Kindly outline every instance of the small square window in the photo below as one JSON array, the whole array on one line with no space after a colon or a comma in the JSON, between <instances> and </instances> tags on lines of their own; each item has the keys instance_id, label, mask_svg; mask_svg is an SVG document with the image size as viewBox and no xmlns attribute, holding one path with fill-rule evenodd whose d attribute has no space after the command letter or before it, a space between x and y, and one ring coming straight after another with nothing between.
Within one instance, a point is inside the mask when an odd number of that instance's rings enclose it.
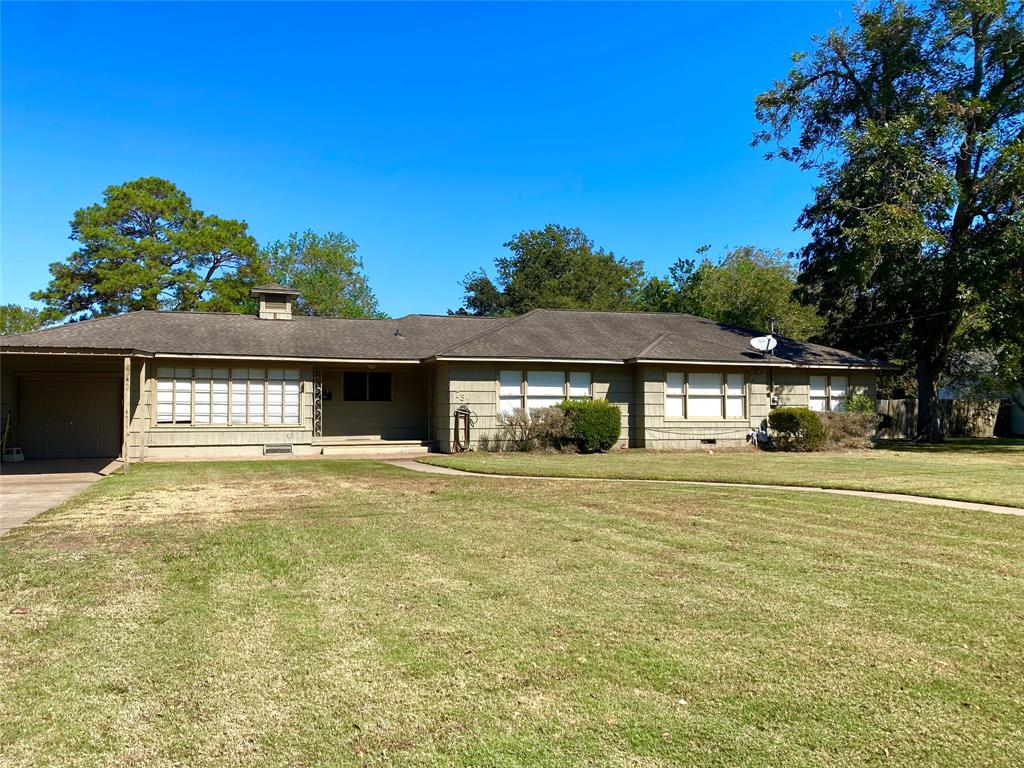
<instances>
[{"instance_id":1,"label":"small square window","mask_svg":"<svg viewBox=\"0 0 1024 768\"><path fill-rule=\"evenodd\" d=\"M368 375L368 395L367 399L371 401L390 401L392 398L392 378L390 372L370 372Z\"/></svg>"},{"instance_id":2,"label":"small square window","mask_svg":"<svg viewBox=\"0 0 1024 768\"><path fill-rule=\"evenodd\" d=\"M346 401L365 401L367 398L367 377L365 372L345 372L343 375L343 399Z\"/></svg>"}]
</instances>

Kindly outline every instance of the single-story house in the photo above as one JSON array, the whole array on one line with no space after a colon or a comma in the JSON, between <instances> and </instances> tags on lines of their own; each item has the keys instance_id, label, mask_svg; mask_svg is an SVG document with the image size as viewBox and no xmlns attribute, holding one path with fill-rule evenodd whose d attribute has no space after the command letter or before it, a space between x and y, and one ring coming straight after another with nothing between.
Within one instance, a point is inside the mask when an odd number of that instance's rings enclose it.
<instances>
[{"instance_id":1,"label":"single-story house","mask_svg":"<svg viewBox=\"0 0 1024 768\"><path fill-rule=\"evenodd\" d=\"M20 446L26 458L106 456L137 460L179 457L241 457L277 453L310 454L409 449L454 451L456 410L471 411L470 445L495 431L498 414L517 407L532 409L576 398L603 398L619 406L622 413L621 447L690 448L708 444L742 445L775 405L808 406L822 411L837 408L856 390L874 397L876 378L884 363L832 348L780 338L773 355L764 356L748 344L754 332L689 315L618 312L536 310L514 318L410 315L394 319L327 319L292 315L292 303L297 293L281 285L254 288L260 307L258 315L143 311L83 321L0 339L0 411L9 424L8 446Z\"/></svg>"}]
</instances>

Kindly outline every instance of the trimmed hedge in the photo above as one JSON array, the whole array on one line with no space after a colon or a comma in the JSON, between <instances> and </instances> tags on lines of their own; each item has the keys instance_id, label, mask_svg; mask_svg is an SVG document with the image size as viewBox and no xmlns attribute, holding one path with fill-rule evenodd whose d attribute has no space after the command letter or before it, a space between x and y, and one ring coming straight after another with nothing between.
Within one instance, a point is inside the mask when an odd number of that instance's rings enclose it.
<instances>
[{"instance_id":1,"label":"trimmed hedge","mask_svg":"<svg viewBox=\"0 0 1024 768\"><path fill-rule=\"evenodd\" d=\"M580 453L602 452L611 449L617 442L621 433L621 412L619 407L604 400L592 400L590 401L565 401L560 406L569 418L569 440Z\"/></svg>"},{"instance_id":2,"label":"trimmed hedge","mask_svg":"<svg viewBox=\"0 0 1024 768\"><path fill-rule=\"evenodd\" d=\"M769 415L769 426L773 432L772 441L776 448L786 451L818 451L825 443L826 431L821 419L816 413L807 408L793 407L773 409Z\"/></svg>"}]
</instances>

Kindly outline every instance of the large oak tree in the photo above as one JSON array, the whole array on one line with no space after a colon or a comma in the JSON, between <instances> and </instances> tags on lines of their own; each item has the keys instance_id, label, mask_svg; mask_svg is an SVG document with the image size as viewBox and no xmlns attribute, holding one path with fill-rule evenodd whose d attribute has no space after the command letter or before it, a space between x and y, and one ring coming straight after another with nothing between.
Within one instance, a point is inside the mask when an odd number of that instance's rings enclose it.
<instances>
[{"instance_id":1,"label":"large oak tree","mask_svg":"<svg viewBox=\"0 0 1024 768\"><path fill-rule=\"evenodd\" d=\"M906 361L915 374L919 401L918 437L927 440L942 439L936 405L938 383L966 323L984 326L989 345L1011 344L1024 323L1024 16L1020 0L935 0L924 6L885 1L859 8L854 26L841 28L814 40L811 54L797 54L790 74L756 99L756 113L765 127L756 141L776 145L772 154L819 172L822 183L798 222L812 237L802 252L802 293L826 319L831 342Z\"/></svg>"}]
</instances>

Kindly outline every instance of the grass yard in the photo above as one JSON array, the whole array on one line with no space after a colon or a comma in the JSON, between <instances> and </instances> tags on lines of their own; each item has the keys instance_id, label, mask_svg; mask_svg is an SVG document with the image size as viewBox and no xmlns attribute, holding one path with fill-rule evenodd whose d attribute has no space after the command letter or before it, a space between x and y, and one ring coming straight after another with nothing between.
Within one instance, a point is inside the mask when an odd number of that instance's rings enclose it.
<instances>
[{"instance_id":1,"label":"grass yard","mask_svg":"<svg viewBox=\"0 0 1024 768\"><path fill-rule=\"evenodd\" d=\"M527 453L500 454L476 452L453 456L429 457L428 462L458 469L497 474L718 481L807 486L889 492L1024 507L1024 440L951 440L940 446L920 446L909 443L893 443L871 450L834 453L776 453L752 450L704 452L673 452L634 450L595 455L574 455Z\"/></svg>"},{"instance_id":2,"label":"grass yard","mask_svg":"<svg viewBox=\"0 0 1024 768\"><path fill-rule=\"evenodd\" d=\"M644 485L590 485L419 475L370 461L146 464L105 479L75 499L0 539L0 765L6 766L671 766L1024 765L1024 518L826 495Z\"/></svg>"}]
</instances>

